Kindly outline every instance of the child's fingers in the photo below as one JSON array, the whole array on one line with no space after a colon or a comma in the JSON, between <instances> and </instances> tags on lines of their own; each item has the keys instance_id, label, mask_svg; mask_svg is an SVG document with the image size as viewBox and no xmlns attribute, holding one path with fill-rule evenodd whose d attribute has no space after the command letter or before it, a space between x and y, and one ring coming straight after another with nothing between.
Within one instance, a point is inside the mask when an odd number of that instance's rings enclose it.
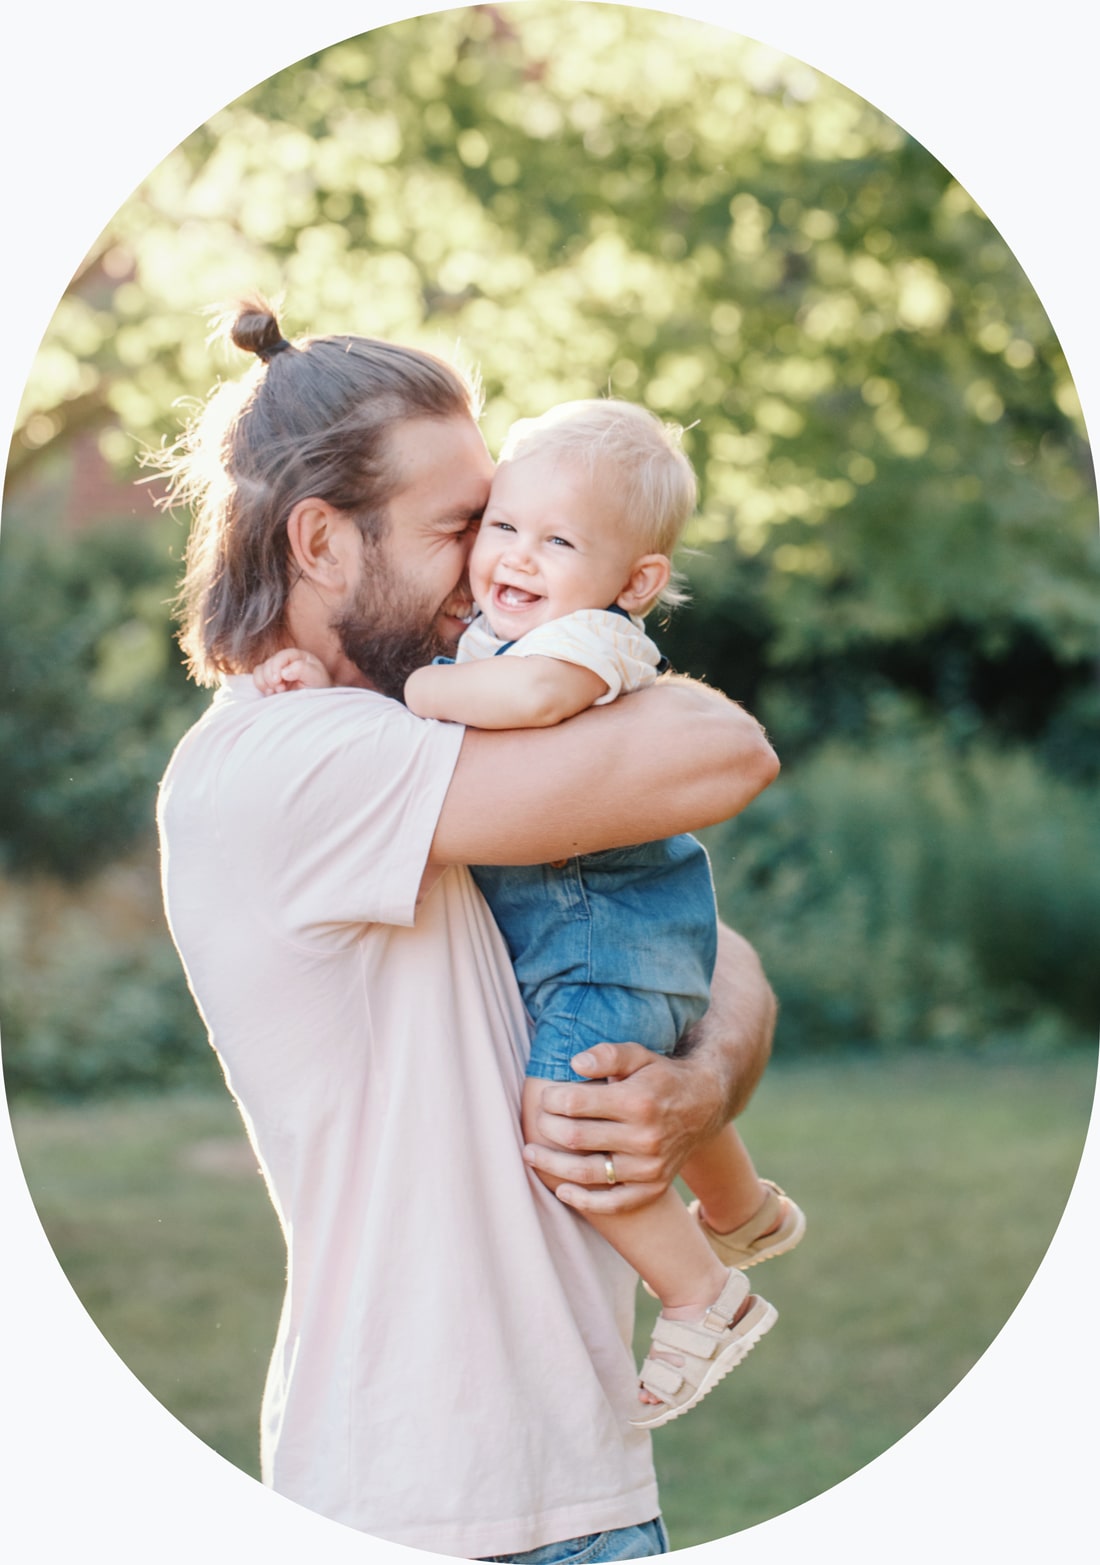
<instances>
[{"instance_id":1,"label":"child's fingers","mask_svg":"<svg viewBox=\"0 0 1100 1565\"><path fill-rule=\"evenodd\" d=\"M253 680L260 692L265 695L284 692L289 688L287 671L288 665L277 667L270 663L261 666L253 671Z\"/></svg>"},{"instance_id":2,"label":"child's fingers","mask_svg":"<svg viewBox=\"0 0 1100 1565\"><path fill-rule=\"evenodd\" d=\"M304 667L300 653L276 653L259 667L252 670L252 678L265 695L274 695L281 690L288 690L302 681L302 671Z\"/></svg>"},{"instance_id":3,"label":"child's fingers","mask_svg":"<svg viewBox=\"0 0 1100 1565\"><path fill-rule=\"evenodd\" d=\"M324 666L311 654L295 649L285 649L274 654L253 671L253 679L258 689L265 695L314 687L320 688L329 683Z\"/></svg>"}]
</instances>

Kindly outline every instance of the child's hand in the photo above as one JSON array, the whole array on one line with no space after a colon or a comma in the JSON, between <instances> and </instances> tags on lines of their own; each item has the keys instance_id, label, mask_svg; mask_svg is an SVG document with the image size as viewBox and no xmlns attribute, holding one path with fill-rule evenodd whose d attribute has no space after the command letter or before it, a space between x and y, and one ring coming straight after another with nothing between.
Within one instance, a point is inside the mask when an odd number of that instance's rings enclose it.
<instances>
[{"instance_id":1,"label":"child's hand","mask_svg":"<svg viewBox=\"0 0 1100 1565\"><path fill-rule=\"evenodd\" d=\"M281 649L253 670L254 683L264 696L303 688L328 688L332 682L325 667L315 655L295 648Z\"/></svg>"}]
</instances>

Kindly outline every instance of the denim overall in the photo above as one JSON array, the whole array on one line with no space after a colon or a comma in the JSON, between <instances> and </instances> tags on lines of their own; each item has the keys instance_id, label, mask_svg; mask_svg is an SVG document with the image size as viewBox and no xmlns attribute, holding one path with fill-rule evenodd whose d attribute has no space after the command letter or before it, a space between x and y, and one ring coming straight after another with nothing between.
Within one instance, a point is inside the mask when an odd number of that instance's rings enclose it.
<instances>
[{"instance_id":1,"label":"denim overall","mask_svg":"<svg viewBox=\"0 0 1100 1565\"><path fill-rule=\"evenodd\" d=\"M477 866L470 869L504 936L534 1029L527 1075L553 1080L583 1080L569 1064L572 1057L598 1042L636 1042L663 1055L671 1052L687 1028L705 1013L716 956L717 916L709 862L702 846L688 834L635 846L578 856L561 863L533 866Z\"/></svg>"},{"instance_id":2,"label":"denim overall","mask_svg":"<svg viewBox=\"0 0 1100 1565\"><path fill-rule=\"evenodd\" d=\"M707 1009L717 947L717 913L709 860L701 844L687 834L635 846L598 852L540 866L471 866L471 871L505 939L534 1031L527 1075L552 1080L584 1080L571 1068L570 1059L598 1042L636 1042L659 1053L670 1054L681 1036ZM493 654L499 657L516 643L508 641ZM629 616L615 604L608 611ZM658 673L669 666L662 658Z\"/></svg>"}]
</instances>

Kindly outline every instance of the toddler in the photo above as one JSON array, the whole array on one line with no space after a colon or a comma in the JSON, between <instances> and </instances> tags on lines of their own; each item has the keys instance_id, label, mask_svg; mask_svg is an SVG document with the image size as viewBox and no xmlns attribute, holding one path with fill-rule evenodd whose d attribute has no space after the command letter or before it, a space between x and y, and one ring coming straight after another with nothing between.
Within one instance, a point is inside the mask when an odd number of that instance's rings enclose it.
<instances>
[{"instance_id":1,"label":"toddler","mask_svg":"<svg viewBox=\"0 0 1100 1565\"><path fill-rule=\"evenodd\" d=\"M669 559L695 503L695 477L673 429L642 408L610 399L569 403L512 427L468 566L478 614L459 642L456 659L416 670L405 683L405 704L417 715L483 728L547 726L654 682L664 663L645 630L644 615L660 602L678 602ZM717 944L717 917L709 864L702 845L689 835L540 866L471 868L506 941L534 1030L523 1098L524 1135L530 1141L546 1082L583 1080L569 1062L601 1040L635 1041L666 1055L707 1008ZM695 1406L772 1326L774 1307L751 1293L742 1269L796 1246L804 1232L804 1215L776 1184L758 1178L743 1142L731 1124L691 1156L682 1175L697 1199L688 1209L672 1189L640 1211L586 1217L636 1270L663 1305L640 1377L640 1427L655 1428ZM325 669L311 656L286 648L255 671L264 692L330 683ZM606 1159L608 1181L615 1183L613 1160Z\"/></svg>"}]
</instances>

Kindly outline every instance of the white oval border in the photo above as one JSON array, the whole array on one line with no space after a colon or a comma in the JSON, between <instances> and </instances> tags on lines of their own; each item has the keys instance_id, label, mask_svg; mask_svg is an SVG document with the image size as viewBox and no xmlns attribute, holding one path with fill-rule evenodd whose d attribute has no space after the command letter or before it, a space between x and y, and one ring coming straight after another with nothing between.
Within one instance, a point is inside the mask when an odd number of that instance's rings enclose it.
<instances>
[{"instance_id":1,"label":"white oval border","mask_svg":"<svg viewBox=\"0 0 1100 1565\"><path fill-rule=\"evenodd\" d=\"M895 119L944 163L981 205L1024 266L1062 341L1091 427L1098 405L1095 170L1098 146L1091 25L1074 0L1051 0L1024 15L975 0L931 0L903 9L867 0L668 2L654 8L717 23L773 45L832 75ZM6 1495L0 1537L17 1559L58 1561L90 1552L122 1561L215 1565L263 1557L265 1565L429 1558L334 1525L262 1489L191 1436L128 1372L92 1324L58 1266L31 1205L5 1116L0 1116L0 1202L5 1240L0 1312L6 1351L0 1417ZM919 1426L867 1467L829 1492L761 1526L690 1552L702 1562L739 1558L761 1565L801 1565L806 1558L870 1565L996 1557L999 1565L1075 1557L1092 1529L1096 1454L1091 1410L1100 1391L1093 1234L1100 1200L1100 1164L1094 1127L1065 1215L1033 1286L974 1370ZM186 134L247 88L309 53L375 26L444 7L347 0L312 0L299 16L233 8L218 0L164 8L122 0L75 13L23 8L0 24L8 68L0 115L9 221L0 264L6 284L0 422L10 430L30 364L67 279L94 238L136 185Z\"/></svg>"}]
</instances>

